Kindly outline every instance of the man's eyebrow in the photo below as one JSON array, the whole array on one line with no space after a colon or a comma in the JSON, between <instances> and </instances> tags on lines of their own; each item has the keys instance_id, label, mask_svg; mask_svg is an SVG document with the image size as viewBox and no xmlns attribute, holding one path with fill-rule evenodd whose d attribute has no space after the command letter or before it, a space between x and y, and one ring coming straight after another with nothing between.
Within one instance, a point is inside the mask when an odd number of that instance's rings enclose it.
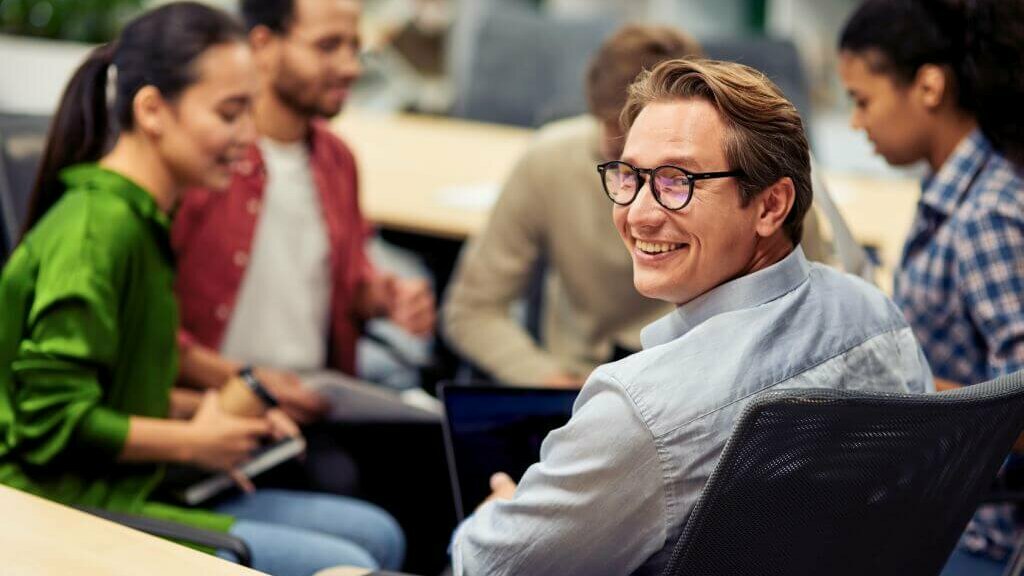
<instances>
[{"instance_id":1,"label":"man's eyebrow","mask_svg":"<svg viewBox=\"0 0 1024 576\"><path fill-rule=\"evenodd\" d=\"M672 156L661 158L656 164L649 166L640 166L630 158L626 156L621 156L621 161L626 162L634 166L641 168L654 168L659 166L670 165L690 169L697 171L701 171L703 166L699 160L692 156L686 155L680 155L678 156Z\"/></svg>"}]
</instances>

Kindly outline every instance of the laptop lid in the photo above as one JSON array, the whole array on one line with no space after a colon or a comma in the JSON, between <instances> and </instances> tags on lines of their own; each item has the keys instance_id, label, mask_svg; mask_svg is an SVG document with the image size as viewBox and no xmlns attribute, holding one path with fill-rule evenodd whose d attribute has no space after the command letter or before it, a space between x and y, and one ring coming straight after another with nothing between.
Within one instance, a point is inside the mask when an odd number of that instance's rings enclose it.
<instances>
[{"instance_id":1,"label":"laptop lid","mask_svg":"<svg viewBox=\"0 0 1024 576\"><path fill-rule=\"evenodd\" d=\"M438 390L445 407L444 434L449 469L458 519L462 520L490 495L489 478L495 472L505 472L518 481L529 466L539 461L541 443L549 432L568 423L579 390L483 386L466 386L443 384Z\"/></svg>"}]
</instances>

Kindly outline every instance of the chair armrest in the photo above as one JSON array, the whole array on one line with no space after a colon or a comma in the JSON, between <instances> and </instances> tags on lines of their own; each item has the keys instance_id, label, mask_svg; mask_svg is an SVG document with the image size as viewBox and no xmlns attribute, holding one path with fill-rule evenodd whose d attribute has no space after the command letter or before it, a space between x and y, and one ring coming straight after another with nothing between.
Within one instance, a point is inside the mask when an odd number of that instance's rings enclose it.
<instances>
[{"instance_id":1,"label":"chair armrest","mask_svg":"<svg viewBox=\"0 0 1024 576\"><path fill-rule=\"evenodd\" d=\"M170 521L88 507L76 507L81 511L152 535L230 552L237 560L240 565L251 567L251 552L247 544L242 540L230 534L208 530Z\"/></svg>"}]
</instances>

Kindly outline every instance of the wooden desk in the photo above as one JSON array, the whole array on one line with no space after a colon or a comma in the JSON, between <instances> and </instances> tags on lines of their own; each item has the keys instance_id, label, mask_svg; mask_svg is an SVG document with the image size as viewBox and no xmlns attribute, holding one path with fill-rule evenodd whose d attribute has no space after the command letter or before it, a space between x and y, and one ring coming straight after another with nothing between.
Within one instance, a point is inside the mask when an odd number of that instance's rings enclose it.
<instances>
[{"instance_id":1,"label":"wooden desk","mask_svg":"<svg viewBox=\"0 0 1024 576\"><path fill-rule=\"evenodd\" d=\"M438 237L461 240L483 229L490 211L488 199L505 179L525 149L533 133L527 129L442 118L408 115L391 116L354 112L344 112L333 125L355 152L360 169L361 207L367 218L381 227Z\"/></svg>"},{"instance_id":2,"label":"wooden desk","mask_svg":"<svg viewBox=\"0 0 1024 576\"><path fill-rule=\"evenodd\" d=\"M528 144L533 130L443 118L406 115L375 115L355 110L344 113L333 125L355 151L360 167L362 209L369 219L384 228L452 239L463 239L483 229L490 211L488 199L492 197ZM878 249L884 269L892 269L898 262L900 251L911 222L918 195L918 182L907 179L875 179L852 175L826 173L825 178L831 193L858 241Z\"/></svg>"},{"instance_id":3,"label":"wooden desk","mask_svg":"<svg viewBox=\"0 0 1024 576\"><path fill-rule=\"evenodd\" d=\"M177 576L184 574L198 574L214 576L242 576L263 574L173 543L4 486L0 486L0 571L6 576L118 575Z\"/></svg>"}]
</instances>

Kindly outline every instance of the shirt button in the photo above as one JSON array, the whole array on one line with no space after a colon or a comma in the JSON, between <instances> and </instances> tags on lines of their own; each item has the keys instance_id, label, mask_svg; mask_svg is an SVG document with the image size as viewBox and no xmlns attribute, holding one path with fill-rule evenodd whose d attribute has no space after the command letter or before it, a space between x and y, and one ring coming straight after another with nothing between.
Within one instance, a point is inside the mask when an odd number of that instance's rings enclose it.
<instances>
[{"instance_id":1,"label":"shirt button","mask_svg":"<svg viewBox=\"0 0 1024 576\"><path fill-rule=\"evenodd\" d=\"M227 321L229 317L230 313L230 308L226 305L222 304L217 306L215 313L216 318L221 321Z\"/></svg>"},{"instance_id":2,"label":"shirt button","mask_svg":"<svg viewBox=\"0 0 1024 576\"><path fill-rule=\"evenodd\" d=\"M249 199L246 204L246 208L249 214L254 215L258 214L260 208L260 204L259 200L255 199Z\"/></svg>"},{"instance_id":3,"label":"shirt button","mask_svg":"<svg viewBox=\"0 0 1024 576\"><path fill-rule=\"evenodd\" d=\"M241 268L246 266L249 258L248 254L242 251L239 251L234 254L233 260L235 265Z\"/></svg>"}]
</instances>

